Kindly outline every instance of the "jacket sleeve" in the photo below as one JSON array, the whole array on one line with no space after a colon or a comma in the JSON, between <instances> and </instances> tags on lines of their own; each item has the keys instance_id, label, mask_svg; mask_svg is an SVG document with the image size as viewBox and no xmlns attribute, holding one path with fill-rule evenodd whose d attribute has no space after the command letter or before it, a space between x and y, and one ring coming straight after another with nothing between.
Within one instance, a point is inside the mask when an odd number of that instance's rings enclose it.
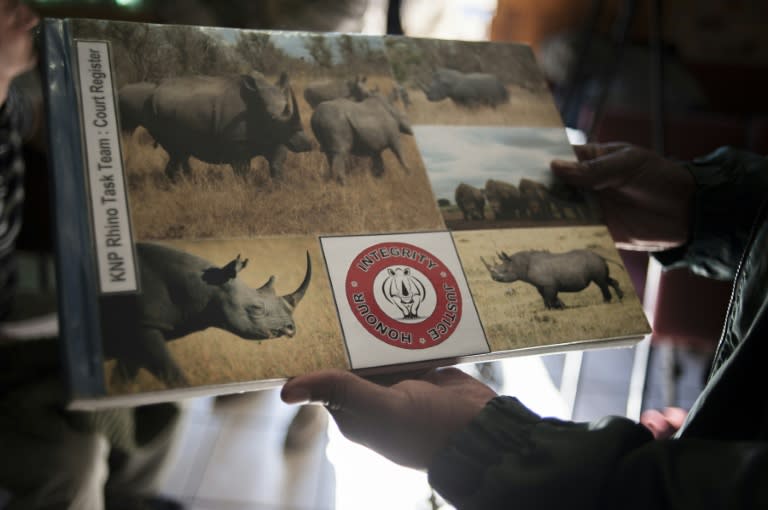
<instances>
[{"instance_id":1,"label":"jacket sleeve","mask_svg":"<svg viewBox=\"0 0 768 510\"><path fill-rule=\"evenodd\" d=\"M768 195L768 159L753 153L724 146L707 156L693 161L687 165L697 184L697 189L694 200L693 222L689 242L682 247L654 254L655 258L668 268L687 266L694 272L703 276L724 280L733 279L760 207Z\"/></svg>"},{"instance_id":2,"label":"jacket sleeve","mask_svg":"<svg viewBox=\"0 0 768 510\"><path fill-rule=\"evenodd\" d=\"M459 509L568 509L681 508L768 508L768 486L764 483L768 470L768 448L765 444L737 443L683 439L656 441L645 427L625 418L611 417L590 423L576 423L552 419L542 419L513 397L497 397L433 459L429 471L429 481L444 498Z\"/></svg>"},{"instance_id":3,"label":"jacket sleeve","mask_svg":"<svg viewBox=\"0 0 768 510\"><path fill-rule=\"evenodd\" d=\"M5 102L0 104L0 138L0 145L6 146L9 143L20 146L23 139L29 137L32 133L34 117L32 103L26 95L20 92L18 87L12 84L8 91L8 95Z\"/></svg>"}]
</instances>

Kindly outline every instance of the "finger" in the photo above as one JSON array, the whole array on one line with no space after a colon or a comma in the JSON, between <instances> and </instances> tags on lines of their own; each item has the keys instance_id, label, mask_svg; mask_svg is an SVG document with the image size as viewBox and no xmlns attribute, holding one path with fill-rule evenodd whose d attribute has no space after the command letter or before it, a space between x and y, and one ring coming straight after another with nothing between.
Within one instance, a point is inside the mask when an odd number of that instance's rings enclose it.
<instances>
[{"instance_id":1,"label":"finger","mask_svg":"<svg viewBox=\"0 0 768 510\"><path fill-rule=\"evenodd\" d=\"M465 382L469 380L475 381L475 379L471 376L459 369L454 367L447 367L445 368L435 369L423 375L420 379L427 382L440 386L443 386L460 382Z\"/></svg>"},{"instance_id":2,"label":"finger","mask_svg":"<svg viewBox=\"0 0 768 510\"><path fill-rule=\"evenodd\" d=\"M573 146L575 152L579 161L589 160L612 153L625 148L629 146L629 144L622 142L610 142L608 143L591 143Z\"/></svg>"},{"instance_id":3,"label":"finger","mask_svg":"<svg viewBox=\"0 0 768 510\"><path fill-rule=\"evenodd\" d=\"M281 399L287 403L320 402L324 404L332 411L344 411L355 412L366 409L375 408L386 408L393 402L392 390L386 388L366 380L352 373L339 370L324 370L301 376L292 379L285 384L281 392Z\"/></svg>"},{"instance_id":4,"label":"finger","mask_svg":"<svg viewBox=\"0 0 768 510\"><path fill-rule=\"evenodd\" d=\"M569 184L588 189L599 190L611 188L618 188L628 181L642 166L645 161L645 153L634 149L631 145L625 145L620 148L615 148L595 158L578 162L573 162L558 160L553 160L550 166L553 172Z\"/></svg>"},{"instance_id":5,"label":"finger","mask_svg":"<svg viewBox=\"0 0 768 510\"><path fill-rule=\"evenodd\" d=\"M675 429L679 429L683 424L688 414L686 410L678 407L666 407L663 412L665 418Z\"/></svg>"},{"instance_id":6,"label":"finger","mask_svg":"<svg viewBox=\"0 0 768 510\"><path fill-rule=\"evenodd\" d=\"M375 383L381 386L392 386L402 381L414 379L420 379L433 370L434 369L422 368L423 369L405 371L378 375L366 376L366 379Z\"/></svg>"}]
</instances>

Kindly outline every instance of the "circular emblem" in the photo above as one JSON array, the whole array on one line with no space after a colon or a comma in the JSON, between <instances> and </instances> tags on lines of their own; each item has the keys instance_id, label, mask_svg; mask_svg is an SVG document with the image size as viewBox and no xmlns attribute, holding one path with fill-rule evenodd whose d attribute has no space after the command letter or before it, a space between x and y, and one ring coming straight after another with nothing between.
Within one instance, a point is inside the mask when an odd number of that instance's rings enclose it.
<instances>
[{"instance_id":1,"label":"circular emblem","mask_svg":"<svg viewBox=\"0 0 768 510\"><path fill-rule=\"evenodd\" d=\"M417 246L400 242L385 242L366 248L355 257L347 273L345 288L348 301L353 313L362 326L374 337L392 346L408 349L422 349L432 347L443 342L453 334L461 318L462 302L456 279L447 267L434 255Z\"/></svg>"}]
</instances>

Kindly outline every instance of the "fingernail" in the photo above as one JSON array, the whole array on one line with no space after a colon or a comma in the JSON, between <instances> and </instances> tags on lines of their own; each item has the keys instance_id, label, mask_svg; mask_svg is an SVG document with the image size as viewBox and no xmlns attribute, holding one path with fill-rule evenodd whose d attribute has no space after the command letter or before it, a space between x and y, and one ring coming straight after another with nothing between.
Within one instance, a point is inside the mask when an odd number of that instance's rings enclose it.
<instances>
[{"instance_id":1,"label":"fingernail","mask_svg":"<svg viewBox=\"0 0 768 510\"><path fill-rule=\"evenodd\" d=\"M300 387L291 387L285 388L285 386L281 393L281 397L284 402L290 404L301 404L306 403L310 401L311 397L310 393L304 388Z\"/></svg>"}]
</instances>

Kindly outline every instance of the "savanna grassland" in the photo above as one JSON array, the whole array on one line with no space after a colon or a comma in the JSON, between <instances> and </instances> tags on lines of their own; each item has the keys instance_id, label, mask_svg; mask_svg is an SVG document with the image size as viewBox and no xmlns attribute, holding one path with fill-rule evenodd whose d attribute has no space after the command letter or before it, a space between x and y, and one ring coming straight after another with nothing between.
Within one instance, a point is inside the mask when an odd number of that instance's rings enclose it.
<instances>
[{"instance_id":1,"label":"savanna grassland","mask_svg":"<svg viewBox=\"0 0 768 510\"><path fill-rule=\"evenodd\" d=\"M487 125L539 127L561 127L563 123L549 92L533 92L515 85L507 85L509 101L495 107L483 106L472 108L457 105L449 98L434 102L428 101L423 90L408 88L409 97L412 104L406 111L413 125Z\"/></svg>"},{"instance_id":2,"label":"savanna grassland","mask_svg":"<svg viewBox=\"0 0 768 510\"><path fill-rule=\"evenodd\" d=\"M526 282L502 283L493 281L480 257L492 264L498 263L497 253L503 251L510 255L518 251L535 249L562 252L574 249L590 249L611 261L622 262L605 227L560 227L505 230L487 230L454 232L455 243L479 314L492 351L563 345L593 340L639 336L649 331L644 313L626 270L612 262L608 263L610 275L617 280L625 295L622 302L614 298L610 303L604 303L599 288L593 283L581 292L558 294L567 308L560 310L547 310L536 288Z\"/></svg>"},{"instance_id":3,"label":"savanna grassland","mask_svg":"<svg viewBox=\"0 0 768 510\"><path fill-rule=\"evenodd\" d=\"M444 228L416 143L411 135L400 134L408 173L389 150L383 152L385 171L382 177L372 176L370 158L350 156L347 184L342 186L328 179L329 170L325 155L320 151L310 127L311 108L304 100L302 93L309 79L298 74L290 79L298 102L302 123L314 146L312 152L289 153L283 168L283 180L270 180L267 161L261 157L252 158L250 173L245 178L235 175L230 165L213 165L191 158L192 176L182 176L173 184L163 173L169 157L162 147L155 145L150 135L142 128L122 140L134 234L137 240L253 237L261 235L384 232L440 229ZM391 91L392 81L388 76L369 77L368 84L371 88L378 84L383 93Z\"/></svg>"},{"instance_id":4,"label":"savanna grassland","mask_svg":"<svg viewBox=\"0 0 768 510\"><path fill-rule=\"evenodd\" d=\"M275 275L274 289L278 295L290 294L298 288L305 275L307 250L312 262L312 275L309 287L293 313L297 331L293 338L283 337L257 341L243 339L220 329L210 328L167 343L171 353L193 386L231 383L252 380L283 378L323 368L336 368L345 369L349 367L330 288L319 245L314 237L292 237L282 236L261 238L256 240L204 241L179 241L163 243L205 258L216 265L223 266L239 254L250 259L248 265L236 276L251 287L262 287L271 275ZM165 389L164 385L143 368L133 383L109 388L110 393L117 394ZM114 362L107 362L105 366L105 379L109 382Z\"/></svg>"}]
</instances>

